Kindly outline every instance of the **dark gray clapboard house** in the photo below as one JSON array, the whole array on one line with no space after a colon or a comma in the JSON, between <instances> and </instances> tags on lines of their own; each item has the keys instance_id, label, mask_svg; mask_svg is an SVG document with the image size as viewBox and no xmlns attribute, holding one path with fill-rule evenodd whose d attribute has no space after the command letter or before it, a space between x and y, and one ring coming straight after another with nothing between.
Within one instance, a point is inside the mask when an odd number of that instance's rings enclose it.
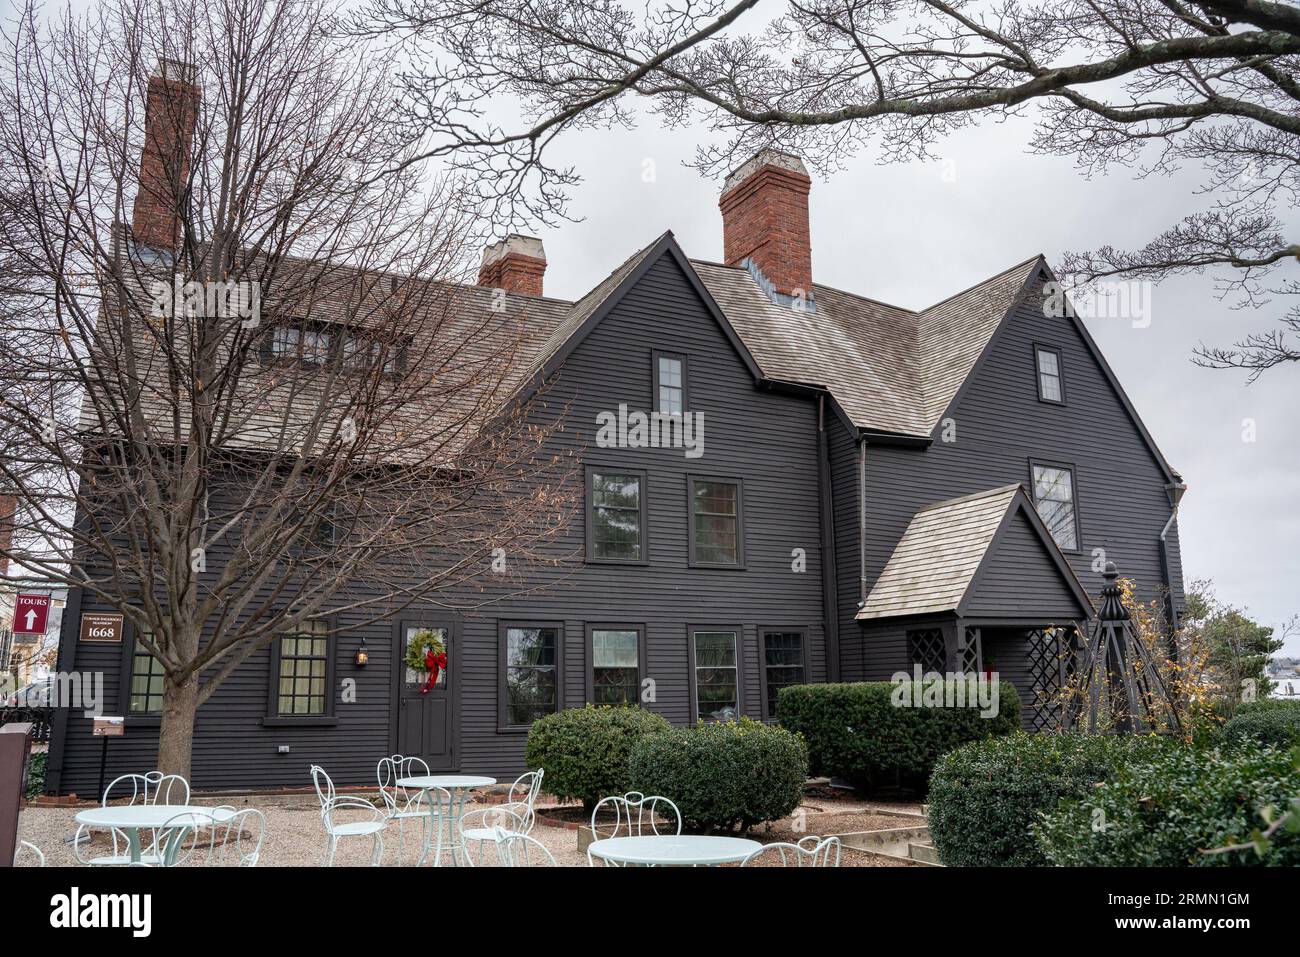
<instances>
[{"instance_id":1,"label":"dark gray clapboard house","mask_svg":"<svg viewBox=\"0 0 1300 957\"><path fill-rule=\"evenodd\" d=\"M346 627L314 649L333 679L356 679L356 702L344 703L335 688L307 714L280 714L274 690L282 658L273 647L252 657L200 711L194 739L193 783L198 788L304 786L309 763L323 764L341 784L372 783L376 759L390 752L418 754L435 768L509 776L522 770L526 730L542 714L588 702L627 701L652 682L651 707L679 725L736 714L771 719L777 690L793 683L887 679L899 669L996 670L1018 686L1030 728L1050 718L1034 704L1053 687L1061 631L1091 615L1098 555L1116 563L1148 600L1167 592L1181 606L1182 580L1172 502L1180 485L1079 319L1045 313L1042 287L1052 276L1042 257L1031 258L926 310L910 311L819 284L813 278L807 202L810 180L798 158L765 150L729 176L722 195L725 264L692 261L668 232L634 254L577 303L542 296L545 254L536 238L511 236L485 253L480 293L503 287L537 334L526 381L551 380L542 410L566 409L565 429L552 437L556 449L580 454L587 484L584 511L559 545L583 556L536 590L463 615L417 606L381 624ZM110 747L109 774L148 769L156 757L157 696L149 694L150 656L135 653L129 629L121 646L78 642L78 616L100 609L73 596L59 667L105 672L108 713L126 715L126 733ZM704 415L698 456L683 448L604 447L596 441L602 417L620 409ZM94 792L101 749L80 712L57 720L48 780L52 791ZM401 665L406 637L421 626L444 629L451 662L442 682L426 697ZM363 641L370 654L365 669L352 664Z\"/></svg>"}]
</instances>

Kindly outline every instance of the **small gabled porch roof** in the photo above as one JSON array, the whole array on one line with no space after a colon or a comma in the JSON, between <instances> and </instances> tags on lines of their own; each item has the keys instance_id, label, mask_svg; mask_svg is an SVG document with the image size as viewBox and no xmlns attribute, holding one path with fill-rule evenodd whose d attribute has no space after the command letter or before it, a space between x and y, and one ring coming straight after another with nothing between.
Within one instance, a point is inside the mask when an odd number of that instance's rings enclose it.
<instances>
[{"instance_id":1,"label":"small gabled porch roof","mask_svg":"<svg viewBox=\"0 0 1300 957\"><path fill-rule=\"evenodd\" d=\"M993 615L1010 618L1041 617L1045 620L1093 617L1094 608L1090 598L1034 508L1023 486L1014 484L929 505L916 512L856 618L861 622L947 613L963 617Z\"/></svg>"}]
</instances>

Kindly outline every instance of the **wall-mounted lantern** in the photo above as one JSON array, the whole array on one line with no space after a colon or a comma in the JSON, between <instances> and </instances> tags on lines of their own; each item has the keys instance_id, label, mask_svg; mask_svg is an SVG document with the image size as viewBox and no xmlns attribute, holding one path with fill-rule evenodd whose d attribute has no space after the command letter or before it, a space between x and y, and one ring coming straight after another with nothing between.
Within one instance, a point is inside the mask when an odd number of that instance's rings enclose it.
<instances>
[{"instance_id":1,"label":"wall-mounted lantern","mask_svg":"<svg viewBox=\"0 0 1300 957\"><path fill-rule=\"evenodd\" d=\"M364 638L362 638L362 642L355 655L355 663L357 667L365 667L368 663L369 656L367 646Z\"/></svg>"}]
</instances>

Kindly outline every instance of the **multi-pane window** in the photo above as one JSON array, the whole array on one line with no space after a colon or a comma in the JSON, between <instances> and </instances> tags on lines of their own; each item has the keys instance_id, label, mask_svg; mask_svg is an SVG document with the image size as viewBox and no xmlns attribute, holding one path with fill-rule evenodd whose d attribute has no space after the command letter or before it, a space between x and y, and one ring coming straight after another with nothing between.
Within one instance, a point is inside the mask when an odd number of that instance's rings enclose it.
<instances>
[{"instance_id":1,"label":"multi-pane window","mask_svg":"<svg viewBox=\"0 0 1300 957\"><path fill-rule=\"evenodd\" d=\"M698 564L737 565L741 564L740 486L733 482L694 478L691 483L692 532L691 539L691 561Z\"/></svg>"},{"instance_id":2,"label":"multi-pane window","mask_svg":"<svg viewBox=\"0 0 1300 957\"><path fill-rule=\"evenodd\" d=\"M1043 465L1032 465L1032 473L1034 502L1040 516L1060 548L1064 550L1075 550L1079 549L1077 516L1072 472L1069 468Z\"/></svg>"},{"instance_id":3,"label":"multi-pane window","mask_svg":"<svg viewBox=\"0 0 1300 957\"><path fill-rule=\"evenodd\" d=\"M799 631L773 631L763 632L764 678L766 693L766 717L776 717L778 692L783 688L805 683L804 646L804 634Z\"/></svg>"},{"instance_id":4,"label":"multi-pane window","mask_svg":"<svg viewBox=\"0 0 1300 957\"><path fill-rule=\"evenodd\" d=\"M327 710L328 656L329 652L328 625L326 621L309 621L302 624L297 632L279 637L279 674L277 694L277 713L284 717L325 715Z\"/></svg>"},{"instance_id":5,"label":"multi-pane window","mask_svg":"<svg viewBox=\"0 0 1300 957\"><path fill-rule=\"evenodd\" d=\"M557 666L559 638L559 629L554 626L532 626L522 625L505 627L503 653L505 696L505 720L508 725L529 725L537 719L558 710Z\"/></svg>"},{"instance_id":6,"label":"multi-pane window","mask_svg":"<svg viewBox=\"0 0 1300 957\"><path fill-rule=\"evenodd\" d=\"M323 365L329 362L332 348L332 334L327 330L319 327L278 324L271 329L270 348L271 357L279 359L295 359L314 365Z\"/></svg>"},{"instance_id":7,"label":"multi-pane window","mask_svg":"<svg viewBox=\"0 0 1300 957\"><path fill-rule=\"evenodd\" d=\"M694 635L696 714L699 721L725 721L735 719L739 714L737 651L737 633L733 631L696 631Z\"/></svg>"},{"instance_id":8,"label":"multi-pane window","mask_svg":"<svg viewBox=\"0 0 1300 957\"><path fill-rule=\"evenodd\" d=\"M591 634L593 671L592 680L592 699L594 704L601 705L636 704L638 700L639 634L636 628L628 629L592 629Z\"/></svg>"},{"instance_id":9,"label":"multi-pane window","mask_svg":"<svg viewBox=\"0 0 1300 957\"><path fill-rule=\"evenodd\" d=\"M1037 367L1039 398L1045 401L1059 403L1064 402L1060 354L1058 350L1038 345L1035 349Z\"/></svg>"},{"instance_id":10,"label":"multi-pane window","mask_svg":"<svg viewBox=\"0 0 1300 957\"><path fill-rule=\"evenodd\" d=\"M358 333L349 332L342 337L342 347L343 361L346 368L363 371L377 368L385 375L392 375L399 371L399 363L403 349L399 343L387 342L377 338Z\"/></svg>"},{"instance_id":11,"label":"multi-pane window","mask_svg":"<svg viewBox=\"0 0 1300 957\"><path fill-rule=\"evenodd\" d=\"M589 492L591 505L590 558L607 561L640 561L644 559L644 474L637 472L592 471L590 475Z\"/></svg>"},{"instance_id":12,"label":"multi-pane window","mask_svg":"<svg viewBox=\"0 0 1300 957\"><path fill-rule=\"evenodd\" d=\"M682 357L656 353L656 410L662 414L681 415L685 410L685 364Z\"/></svg>"},{"instance_id":13,"label":"multi-pane window","mask_svg":"<svg viewBox=\"0 0 1300 957\"><path fill-rule=\"evenodd\" d=\"M164 691L164 670L158 659L143 647L137 641L133 652L130 680L130 694L128 704L128 712L132 714L159 714L162 710Z\"/></svg>"}]
</instances>

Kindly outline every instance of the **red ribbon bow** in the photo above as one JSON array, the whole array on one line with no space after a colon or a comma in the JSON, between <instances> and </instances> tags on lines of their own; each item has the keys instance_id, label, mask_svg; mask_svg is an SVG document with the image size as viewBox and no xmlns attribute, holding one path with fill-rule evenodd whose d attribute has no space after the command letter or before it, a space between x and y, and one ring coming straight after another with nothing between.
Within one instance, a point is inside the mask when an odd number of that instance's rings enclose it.
<instances>
[{"instance_id":1,"label":"red ribbon bow","mask_svg":"<svg viewBox=\"0 0 1300 957\"><path fill-rule=\"evenodd\" d=\"M447 658L445 651L437 655L430 647L425 653L425 666L429 676L421 690L421 694L427 694L437 683L441 670L446 668Z\"/></svg>"}]
</instances>

